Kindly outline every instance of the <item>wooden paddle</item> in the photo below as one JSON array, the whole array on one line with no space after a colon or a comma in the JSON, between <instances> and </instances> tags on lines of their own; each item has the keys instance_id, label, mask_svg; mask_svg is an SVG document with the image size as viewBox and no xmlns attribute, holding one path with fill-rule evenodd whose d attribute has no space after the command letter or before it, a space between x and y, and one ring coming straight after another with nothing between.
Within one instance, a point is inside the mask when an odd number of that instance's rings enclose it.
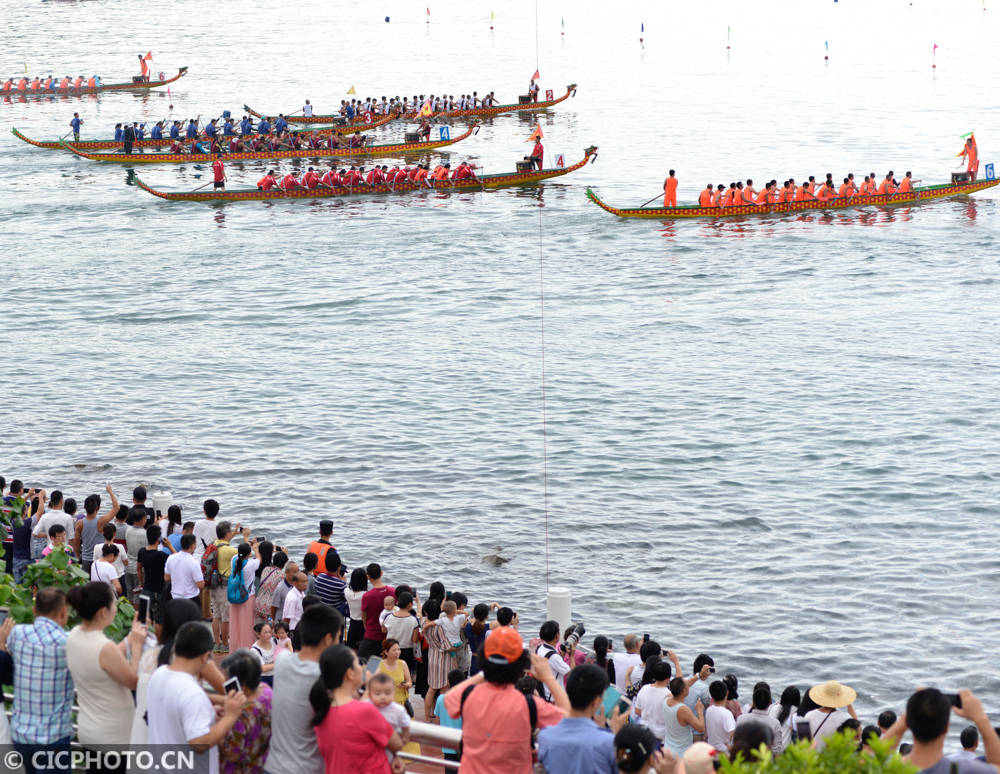
<instances>
[{"instance_id":1,"label":"wooden paddle","mask_svg":"<svg viewBox=\"0 0 1000 774\"><path fill-rule=\"evenodd\" d=\"M209 181L209 182L197 188L192 190L192 192L195 192L202 189L206 187L214 181Z\"/></svg>"},{"instance_id":2,"label":"wooden paddle","mask_svg":"<svg viewBox=\"0 0 1000 774\"><path fill-rule=\"evenodd\" d=\"M655 196L646 202L641 205L636 209L640 209L644 207L650 203L663 196L663 193L660 193Z\"/></svg>"}]
</instances>

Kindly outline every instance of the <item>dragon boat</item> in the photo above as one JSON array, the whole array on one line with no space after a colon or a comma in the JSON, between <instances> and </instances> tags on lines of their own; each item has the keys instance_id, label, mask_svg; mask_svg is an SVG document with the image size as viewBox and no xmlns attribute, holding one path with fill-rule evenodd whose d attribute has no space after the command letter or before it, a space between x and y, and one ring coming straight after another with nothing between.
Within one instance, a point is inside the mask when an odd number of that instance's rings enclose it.
<instances>
[{"instance_id":1,"label":"dragon boat","mask_svg":"<svg viewBox=\"0 0 1000 774\"><path fill-rule=\"evenodd\" d=\"M169 78L153 79L146 81L132 81L120 83L104 84L99 86L91 87L84 85L80 87L37 89L21 89L13 88L9 90L0 91L0 97L14 96L21 97L25 96L40 97L55 95L77 95L92 94L110 91L120 91L147 90L166 86L176 81L185 75L188 70L187 66L179 68L176 75Z\"/></svg>"},{"instance_id":2,"label":"dragon boat","mask_svg":"<svg viewBox=\"0 0 1000 774\"><path fill-rule=\"evenodd\" d=\"M467 110L442 111L430 114L429 118L446 119L469 118L475 117L487 118L506 113L520 111L532 111L546 109L555 105L575 95L577 84L569 84L565 94L557 98L544 101L497 105L490 107ZM338 113L306 117L298 116L285 118L291 123L331 123L341 118ZM419 111L411 111L394 117L404 120L413 120L419 118ZM262 115L245 105L244 110L257 117ZM274 116L274 113L264 115Z\"/></svg>"},{"instance_id":3,"label":"dragon boat","mask_svg":"<svg viewBox=\"0 0 1000 774\"><path fill-rule=\"evenodd\" d=\"M70 143L76 148L82 150L110 150L121 149L124 141L118 140L82 140ZM64 150L61 139L43 141L30 138L13 127L11 132L20 140L36 147L52 150ZM161 148L169 146L174 140L170 138L154 139L147 138L133 142L135 148ZM299 135L312 134L325 136L331 133L328 127L319 127L301 131ZM220 135L221 140L228 142L231 138L227 136ZM183 137L179 139L185 143L190 143L190 138ZM249 137L256 137L259 135L253 134Z\"/></svg>"},{"instance_id":4,"label":"dragon boat","mask_svg":"<svg viewBox=\"0 0 1000 774\"><path fill-rule=\"evenodd\" d=\"M694 206L629 208L612 206L602 201L590 187L586 188L586 195L594 203L611 214L624 218L641 218L666 220L702 218L725 218L729 217L848 209L869 206L883 206L910 205L945 198L970 194L996 186L1000 181L992 178L968 182L956 182L915 188L905 193L858 196L827 201L812 200L770 204L732 206L723 208Z\"/></svg>"},{"instance_id":5,"label":"dragon boat","mask_svg":"<svg viewBox=\"0 0 1000 774\"><path fill-rule=\"evenodd\" d=\"M478 124L471 124L463 134L451 138L425 142L403 143L391 143L376 145L367 144L360 147L331 149L327 148L252 152L224 152L220 155L223 161L238 161L307 158L329 158L362 159L385 156L423 153L452 145L466 139L478 130ZM207 153L198 154L144 153L93 153L80 150L77 145L63 142L63 146L75 154L92 161L130 164L210 162L217 158L217 154Z\"/></svg>"},{"instance_id":6,"label":"dragon boat","mask_svg":"<svg viewBox=\"0 0 1000 774\"><path fill-rule=\"evenodd\" d=\"M341 123L342 119L341 115L315 115L310 117L294 116L284 116L289 124L331 124L327 129L340 134L346 134L367 131L385 125L402 117L399 113L391 113L380 116L370 114L352 122ZM258 118L268 117L272 119L278 116L278 113L261 113L254 110L245 104L242 108L251 116Z\"/></svg>"},{"instance_id":7,"label":"dragon boat","mask_svg":"<svg viewBox=\"0 0 1000 774\"><path fill-rule=\"evenodd\" d=\"M173 201L201 201L205 202L328 198L333 197L349 197L374 194L406 193L419 190L456 191L481 190L503 187L534 184L574 172L597 158L597 146L591 146L584 150L584 159L564 168L552 168L529 172L502 173L455 181L450 180L414 182L410 181L394 184L363 185L357 188L338 187L299 188L287 191L274 188L267 191L256 189L213 190L182 192L155 189L137 177L132 178L136 185L154 196Z\"/></svg>"}]
</instances>

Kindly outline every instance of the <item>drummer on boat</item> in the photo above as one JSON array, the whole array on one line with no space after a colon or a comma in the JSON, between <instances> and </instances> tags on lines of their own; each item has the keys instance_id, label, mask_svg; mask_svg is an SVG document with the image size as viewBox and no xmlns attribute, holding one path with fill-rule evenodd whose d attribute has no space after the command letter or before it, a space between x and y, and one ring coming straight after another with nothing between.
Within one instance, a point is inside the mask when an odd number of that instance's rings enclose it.
<instances>
[{"instance_id":1,"label":"drummer on boat","mask_svg":"<svg viewBox=\"0 0 1000 774\"><path fill-rule=\"evenodd\" d=\"M958 156L967 159L967 171L970 181L975 181L977 177L979 163L978 158L978 148L973 132L967 139L962 151Z\"/></svg>"}]
</instances>

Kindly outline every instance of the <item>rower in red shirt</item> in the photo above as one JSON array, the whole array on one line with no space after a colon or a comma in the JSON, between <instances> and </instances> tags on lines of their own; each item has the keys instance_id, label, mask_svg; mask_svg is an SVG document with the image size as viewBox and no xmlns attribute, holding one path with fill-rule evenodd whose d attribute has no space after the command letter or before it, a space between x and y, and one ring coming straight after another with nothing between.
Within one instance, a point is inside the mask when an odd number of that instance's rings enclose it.
<instances>
[{"instance_id":1,"label":"rower in red shirt","mask_svg":"<svg viewBox=\"0 0 1000 774\"><path fill-rule=\"evenodd\" d=\"M308 189L314 189L318 186L320 179L313 167L309 167L307 171L303 176L302 181L302 185Z\"/></svg>"},{"instance_id":2,"label":"rower in red shirt","mask_svg":"<svg viewBox=\"0 0 1000 774\"><path fill-rule=\"evenodd\" d=\"M334 132L328 137L327 144L328 148L333 149L338 149L342 146L342 142L340 136Z\"/></svg>"},{"instance_id":3,"label":"rower in red shirt","mask_svg":"<svg viewBox=\"0 0 1000 774\"><path fill-rule=\"evenodd\" d=\"M218 153L212 165L213 175L213 189L225 189L225 183L227 179L222 158L222 153Z\"/></svg>"},{"instance_id":4,"label":"rower in red shirt","mask_svg":"<svg viewBox=\"0 0 1000 774\"><path fill-rule=\"evenodd\" d=\"M400 170L397 164L385 173L386 182L391 183L396 179L396 175Z\"/></svg>"},{"instance_id":5,"label":"rower in red shirt","mask_svg":"<svg viewBox=\"0 0 1000 774\"><path fill-rule=\"evenodd\" d=\"M365 141L360 132L355 132L355 134L350 137L349 147L354 148L359 148L363 146Z\"/></svg>"},{"instance_id":6,"label":"rower in red shirt","mask_svg":"<svg viewBox=\"0 0 1000 774\"><path fill-rule=\"evenodd\" d=\"M235 136L230 140L229 147L230 152L235 153L240 153L244 152L245 148L243 142L239 136Z\"/></svg>"},{"instance_id":7,"label":"rower in red shirt","mask_svg":"<svg viewBox=\"0 0 1000 774\"><path fill-rule=\"evenodd\" d=\"M292 172L290 172L283 177L278 185L282 190L287 191L292 190L302 185Z\"/></svg>"},{"instance_id":8,"label":"rower in red shirt","mask_svg":"<svg viewBox=\"0 0 1000 774\"><path fill-rule=\"evenodd\" d=\"M181 154L185 153L184 147L181 142L179 138L175 138L173 142L168 148L168 152L172 154Z\"/></svg>"},{"instance_id":9,"label":"rower in red shirt","mask_svg":"<svg viewBox=\"0 0 1000 774\"><path fill-rule=\"evenodd\" d=\"M267 191L276 186L277 182L275 178L275 172L273 169L268 171L266 175L257 182L258 191L259 190Z\"/></svg>"},{"instance_id":10,"label":"rower in red shirt","mask_svg":"<svg viewBox=\"0 0 1000 774\"><path fill-rule=\"evenodd\" d=\"M28 85L29 81L26 77L22 77L18 82L17 90L22 91L27 90Z\"/></svg>"},{"instance_id":11,"label":"rower in red shirt","mask_svg":"<svg viewBox=\"0 0 1000 774\"><path fill-rule=\"evenodd\" d=\"M530 158L536 169L541 170L543 166L544 147L543 146L540 138L536 140L536 141L531 153Z\"/></svg>"},{"instance_id":12,"label":"rower in red shirt","mask_svg":"<svg viewBox=\"0 0 1000 774\"><path fill-rule=\"evenodd\" d=\"M340 179L337 173L335 164L321 177L320 182L321 184L330 188L336 187L340 185Z\"/></svg>"}]
</instances>

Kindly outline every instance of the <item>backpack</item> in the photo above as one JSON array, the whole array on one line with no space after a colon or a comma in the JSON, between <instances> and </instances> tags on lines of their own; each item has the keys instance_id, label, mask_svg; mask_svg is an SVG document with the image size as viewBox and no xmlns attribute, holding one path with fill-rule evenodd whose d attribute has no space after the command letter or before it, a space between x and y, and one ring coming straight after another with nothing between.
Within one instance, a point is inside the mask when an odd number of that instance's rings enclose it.
<instances>
[{"instance_id":1,"label":"backpack","mask_svg":"<svg viewBox=\"0 0 1000 774\"><path fill-rule=\"evenodd\" d=\"M249 600L249 595L244 584L242 568L233 570L228 581L227 594L228 601L232 604L241 604Z\"/></svg>"},{"instance_id":2,"label":"backpack","mask_svg":"<svg viewBox=\"0 0 1000 774\"><path fill-rule=\"evenodd\" d=\"M206 588L217 588L222 584L223 579L218 567L218 546L214 543L206 546L201 561L201 566Z\"/></svg>"},{"instance_id":3,"label":"backpack","mask_svg":"<svg viewBox=\"0 0 1000 774\"><path fill-rule=\"evenodd\" d=\"M528 708L531 731L529 738L529 746L533 753L534 751L538 719L537 708L534 698L527 695L523 694L525 698ZM465 703L469 696L477 686L471 685L464 689L461 698L459 716L463 716ZM462 742L459 743L459 756L461 759L462 749Z\"/></svg>"}]
</instances>

